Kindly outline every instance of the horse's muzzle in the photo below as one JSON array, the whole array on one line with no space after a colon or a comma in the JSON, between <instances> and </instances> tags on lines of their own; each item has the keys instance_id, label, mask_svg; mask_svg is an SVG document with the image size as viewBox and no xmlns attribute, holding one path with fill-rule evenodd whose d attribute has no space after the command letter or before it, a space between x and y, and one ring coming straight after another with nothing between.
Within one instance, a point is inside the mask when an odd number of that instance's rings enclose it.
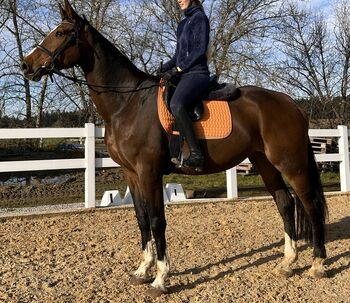
<instances>
[{"instance_id":1,"label":"horse's muzzle","mask_svg":"<svg viewBox=\"0 0 350 303\"><path fill-rule=\"evenodd\" d=\"M21 68L24 74L28 73L29 69L28 65L23 61L21 65Z\"/></svg>"},{"instance_id":2,"label":"horse's muzzle","mask_svg":"<svg viewBox=\"0 0 350 303\"><path fill-rule=\"evenodd\" d=\"M45 70L41 67L38 68L34 71L32 67L24 61L23 61L21 65L21 68L23 72L25 78L31 81L35 81L36 82L40 81L42 77L45 73Z\"/></svg>"}]
</instances>

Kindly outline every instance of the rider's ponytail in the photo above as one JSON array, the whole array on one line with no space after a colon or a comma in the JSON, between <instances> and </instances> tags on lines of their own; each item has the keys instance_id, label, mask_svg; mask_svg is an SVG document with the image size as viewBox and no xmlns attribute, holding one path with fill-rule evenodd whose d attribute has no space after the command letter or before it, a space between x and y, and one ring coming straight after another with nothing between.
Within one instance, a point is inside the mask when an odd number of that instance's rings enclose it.
<instances>
[{"instance_id":1,"label":"rider's ponytail","mask_svg":"<svg viewBox=\"0 0 350 303\"><path fill-rule=\"evenodd\" d=\"M202 1L200 0L192 0L191 3L193 5L199 6L203 8Z\"/></svg>"}]
</instances>

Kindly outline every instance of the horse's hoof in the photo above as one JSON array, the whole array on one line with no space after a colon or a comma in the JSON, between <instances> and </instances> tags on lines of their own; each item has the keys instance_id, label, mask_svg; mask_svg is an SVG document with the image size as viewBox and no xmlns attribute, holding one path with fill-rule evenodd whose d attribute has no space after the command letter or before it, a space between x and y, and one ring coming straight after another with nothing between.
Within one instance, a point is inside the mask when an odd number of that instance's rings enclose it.
<instances>
[{"instance_id":1,"label":"horse's hoof","mask_svg":"<svg viewBox=\"0 0 350 303\"><path fill-rule=\"evenodd\" d=\"M278 266L274 269L274 272L277 276L281 276L287 278L291 277L293 274L293 270L290 268L282 267Z\"/></svg>"},{"instance_id":2,"label":"horse's hoof","mask_svg":"<svg viewBox=\"0 0 350 303\"><path fill-rule=\"evenodd\" d=\"M150 278L144 278L138 277L132 274L130 277L130 284L133 285L140 285L148 283L149 283L153 280Z\"/></svg>"},{"instance_id":3,"label":"horse's hoof","mask_svg":"<svg viewBox=\"0 0 350 303\"><path fill-rule=\"evenodd\" d=\"M309 271L309 276L310 276L317 279L327 278L327 274L322 268L321 270L319 269L311 268Z\"/></svg>"},{"instance_id":4,"label":"horse's hoof","mask_svg":"<svg viewBox=\"0 0 350 303\"><path fill-rule=\"evenodd\" d=\"M167 289L162 289L156 288L152 286L151 285L149 289L148 289L146 294L151 297L154 298L156 298L164 294L167 294L168 293Z\"/></svg>"}]
</instances>

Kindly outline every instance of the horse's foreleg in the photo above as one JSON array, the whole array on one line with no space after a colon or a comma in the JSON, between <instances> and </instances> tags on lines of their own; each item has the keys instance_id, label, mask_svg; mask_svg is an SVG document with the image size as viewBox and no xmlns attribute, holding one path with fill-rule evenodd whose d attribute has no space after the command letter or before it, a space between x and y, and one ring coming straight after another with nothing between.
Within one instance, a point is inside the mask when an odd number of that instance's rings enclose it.
<instances>
[{"instance_id":1,"label":"horse's foreleg","mask_svg":"<svg viewBox=\"0 0 350 303\"><path fill-rule=\"evenodd\" d=\"M148 294L155 297L167 292L165 285L165 282L169 273L169 260L166 251L166 242L165 235L166 223L164 209L162 176L154 173L152 168L146 169L145 167L141 170L138 180L138 188L140 199L137 199L138 203L134 201L138 222L141 230L143 251L143 257L140 265L134 274L134 276L140 278L144 281L149 278L148 271L154 261L153 247L151 241L151 232L152 232L155 244L157 255L157 272ZM135 196L137 196L137 192L135 192Z\"/></svg>"},{"instance_id":2,"label":"horse's foreleg","mask_svg":"<svg viewBox=\"0 0 350 303\"><path fill-rule=\"evenodd\" d=\"M157 271L155 280L151 284L152 288L149 293L153 296L157 296L168 291L165 286L165 282L168 276L170 270L169 261L166 251L166 240L165 236L166 222L164 211L164 205L162 201L161 205L152 206L150 210L150 217L151 227L153 235L155 242L157 254ZM161 191L161 196L160 198L163 202L163 191Z\"/></svg>"},{"instance_id":3,"label":"horse's foreleg","mask_svg":"<svg viewBox=\"0 0 350 303\"><path fill-rule=\"evenodd\" d=\"M149 273L150 268L153 266L155 257L154 251L152 243L150 225L147 211L144 207L143 203L140 203L141 199L135 199L134 202L138 224L141 232L141 239L142 251L141 260L140 264L138 268L133 274L131 279L131 283L135 285L150 282L151 280Z\"/></svg>"},{"instance_id":4,"label":"horse's foreleg","mask_svg":"<svg viewBox=\"0 0 350 303\"><path fill-rule=\"evenodd\" d=\"M142 247L143 251L142 252L141 260L140 264L138 268L133 274L131 278L131 283L135 285L143 284L151 281L151 276L149 275L149 271L152 266L154 263L154 256L155 258L153 247L151 240L149 241L148 241L146 245Z\"/></svg>"},{"instance_id":5,"label":"horse's foreleg","mask_svg":"<svg viewBox=\"0 0 350 303\"><path fill-rule=\"evenodd\" d=\"M275 268L275 273L287 277L291 276L293 272L291 266L293 262L297 260L296 230L295 229L294 202L288 191L280 172L275 168L263 153L255 153L249 157L250 160L258 170L260 173L267 189L273 197L275 201L284 224L284 236L285 240L284 253L284 257L281 263Z\"/></svg>"},{"instance_id":6,"label":"horse's foreleg","mask_svg":"<svg viewBox=\"0 0 350 303\"><path fill-rule=\"evenodd\" d=\"M137 285L145 283L150 282L151 278L149 274L149 269L154 265L155 254L153 248L151 237L151 232L149 218L147 211L144 204L142 195L139 189L138 179L130 172L125 172L130 190L133 200L138 224L141 234L141 244L142 248L141 261L139 266L137 270L132 274L130 282L135 285Z\"/></svg>"}]
</instances>

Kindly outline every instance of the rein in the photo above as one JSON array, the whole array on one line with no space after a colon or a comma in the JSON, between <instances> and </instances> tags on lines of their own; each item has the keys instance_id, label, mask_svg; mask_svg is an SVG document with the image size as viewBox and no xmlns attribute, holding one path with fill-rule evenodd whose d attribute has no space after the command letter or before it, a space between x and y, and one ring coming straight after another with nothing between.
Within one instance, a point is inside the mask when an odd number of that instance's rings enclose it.
<instances>
[{"instance_id":1,"label":"rein","mask_svg":"<svg viewBox=\"0 0 350 303\"><path fill-rule=\"evenodd\" d=\"M159 84L153 84L148 86L135 88L127 87L121 87L105 85L99 85L89 84L86 80L78 79L79 78L69 76L58 70L54 68L50 71L50 77L52 81L52 77L54 73L65 78L75 83L77 83L81 85L85 85L89 87L91 89L97 92L99 92L95 89L99 88L106 89L102 92L110 92L125 93L129 93L136 92L149 89L154 87L158 87L161 85Z\"/></svg>"},{"instance_id":2,"label":"rein","mask_svg":"<svg viewBox=\"0 0 350 303\"><path fill-rule=\"evenodd\" d=\"M106 92L129 93L136 92L160 86L160 84L155 84L144 87L136 87L136 88L99 85L90 84L85 80L80 79L66 75L59 70L55 68L55 61L60 54L64 51L69 44L75 41L77 47L79 47L79 40L78 36L80 27L73 23L64 20L61 24L66 23L72 25L74 28L74 32L63 42L61 46L54 51L53 52L41 45L37 45L37 48L47 54L49 58L44 64L36 70L34 74L36 74L40 69L45 69L48 73L52 82L53 82L53 74L56 74L81 85L87 85L91 89L97 92L102 93L96 90L96 89L100 88L105 90L102 92ZM50 60L50 64L45 64Z\"/></svg>"}]
</instances>

